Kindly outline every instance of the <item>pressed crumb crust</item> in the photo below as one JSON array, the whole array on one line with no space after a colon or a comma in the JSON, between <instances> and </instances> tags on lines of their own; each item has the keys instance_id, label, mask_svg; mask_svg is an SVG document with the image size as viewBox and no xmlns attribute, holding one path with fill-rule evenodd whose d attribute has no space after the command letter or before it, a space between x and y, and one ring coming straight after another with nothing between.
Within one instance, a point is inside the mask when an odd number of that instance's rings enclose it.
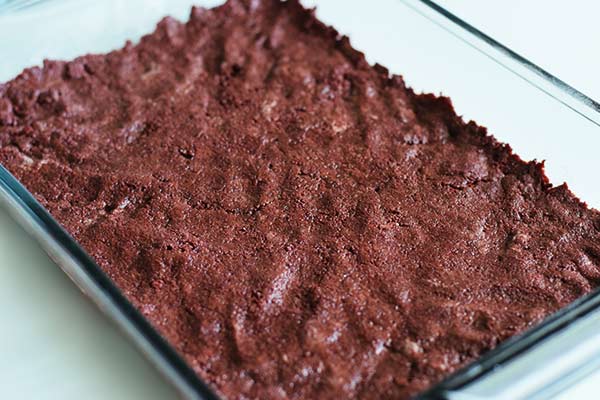
<instances>
[{"instance_id":1,"label":"pressed crumb crust","mask_svg":"<svg viewBox=\"0 0 600 400\"><path fill-rule=\"evenodd\" d=\"M372 66L333 29L325 26L296 2L262 1L231 1L213 10L194 8L186 25L167 17L139 43L105 55L88 55L69 62L49 61L0 86L0 160L68 230L205 381L226 398L406 398L418 393L509 337L525 329L590 290L600 282L600 215L575 198L565 186L551 187L539 163L525 163L473 122L463 123L447 98L416 94L381 66Z\"/></svg>"}]
</instances>

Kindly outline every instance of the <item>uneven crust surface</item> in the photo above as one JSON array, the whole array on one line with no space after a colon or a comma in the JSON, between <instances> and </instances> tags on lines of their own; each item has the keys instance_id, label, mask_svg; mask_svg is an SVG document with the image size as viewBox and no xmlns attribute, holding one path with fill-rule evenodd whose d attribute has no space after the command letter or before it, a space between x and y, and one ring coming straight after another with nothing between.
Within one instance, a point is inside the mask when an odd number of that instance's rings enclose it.
<instances>
[{"instance_id":1,"label":"uneven crust surface","mask_svg":"<svg viewBox=\"0 0 600 400\"><path fill-rule=\"evenodd\" d=\"M406 398L420 392L499 343L589 291L600 282L600 215L575 198L565 186L550 187L539 163L525 163L474 123L463 123L446 98L416 94L381 66L372 67L336 31L321 24L295 1L231 1L215 10L194 9L186 25L168 18L139 43L105 55L89 55L70 62L47 62L0 86L0 160L75 237L140 310L176 348L204 380L226 398Z\"/></svg>"}]
</instances>

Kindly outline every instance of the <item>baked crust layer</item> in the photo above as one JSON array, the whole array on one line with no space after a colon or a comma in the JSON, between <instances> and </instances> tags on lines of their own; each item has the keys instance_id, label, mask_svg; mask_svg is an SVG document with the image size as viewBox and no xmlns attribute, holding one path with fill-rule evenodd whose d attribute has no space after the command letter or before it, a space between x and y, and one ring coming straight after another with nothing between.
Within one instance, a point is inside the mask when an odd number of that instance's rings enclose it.
<instances>
[{"instance_id":1,"label":"baked crust layer","mask_svg":"<svg viewBox=\"0 0 600 400\"><path fill-rule=\"evenodd\" d=\"M186 25L167 17L139 43L104 55L88 55L69 62L49 61L0 86L0 160L75 237L140 310L176 348L204 380L227 398L408 398L595 287L600 279L600 215L575 198L565 186L551 187L539 163L524 162L473 122L465 123L455 113L448 98L416 94L382 66L372 66L333 29L322 24L296 2L262 1L231 1L215 9L194 8Z\"/></svg>"}]
</instances>

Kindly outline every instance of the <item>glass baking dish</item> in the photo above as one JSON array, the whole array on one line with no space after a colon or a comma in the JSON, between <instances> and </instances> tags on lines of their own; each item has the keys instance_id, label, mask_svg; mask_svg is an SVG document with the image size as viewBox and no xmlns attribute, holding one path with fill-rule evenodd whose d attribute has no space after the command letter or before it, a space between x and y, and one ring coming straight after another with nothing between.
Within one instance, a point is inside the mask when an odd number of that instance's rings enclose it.
<instances>
[{"instance_id":1,"label":"glass baking dish","mask_svg":"<svg viewBox=\"0 0 600 400\"><path fill-rule=\"evenodd\" d=\"M304 5L318 5L317 16L351 38L353 45L366 53L368 60L387 66L394 73L402 74L409 85L419 91L442 93L451 97L458 112L484 126L501 141L508 142L523 159L546 159L546 172L555 185L567 181L574 193L593 207L600 208L600 189L594 177L600 166L597 150L600 146L600 108L597 103L483 34L428 0L382 0L367 6L361 1L305 0ZM421 398L475 399L482 398L549 398L595 369L600 363L600 291L595 291L548 318L532 329L507 341L422 394ZM151 31L162 16L171 15L185 21L192 4L214 6L220 1L178 0L107 0L102 2L67 0L20 2L13 0L0 3L0 81L10 80L26 67L40 64L44 58L69 59L84 54L110 51ZM0 203L29 232L68 275L132 340L149 359L175 386L184 398L215 398L214 394L171 347L127 300L85 252L10 173L0 166Z\"/></svg>"}]
</instances>

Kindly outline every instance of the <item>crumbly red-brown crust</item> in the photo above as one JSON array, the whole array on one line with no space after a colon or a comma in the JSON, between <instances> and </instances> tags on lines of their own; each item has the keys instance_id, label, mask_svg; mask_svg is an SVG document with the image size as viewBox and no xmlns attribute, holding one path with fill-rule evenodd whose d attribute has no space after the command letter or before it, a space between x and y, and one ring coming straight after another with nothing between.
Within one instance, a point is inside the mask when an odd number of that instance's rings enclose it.
<instances>
[{"instance_id":1,"label":"crumbly red-brown crust","mask_svg":"<svg viewBox=\"0 0 600 400\"><path fill-rule=\"evenodd\" d=\"M139 43L105 55L88 55L69 62L46 62L43 68L29 68L14 80L0 86L0 160L75 237L140 310L179 351L203 379L227 398L404 398L413 395L596 286L600 278L600 216L577 200L565 186L550 187L539 163L525 163L474 123L464 123L454 112L448 98L414 94L397 75L390 77L385 67L372 67L334 30L321 23L297 1L231 1L215 10L195 9L186 25L168 18Z\"/></svg>"}]
</instances>

